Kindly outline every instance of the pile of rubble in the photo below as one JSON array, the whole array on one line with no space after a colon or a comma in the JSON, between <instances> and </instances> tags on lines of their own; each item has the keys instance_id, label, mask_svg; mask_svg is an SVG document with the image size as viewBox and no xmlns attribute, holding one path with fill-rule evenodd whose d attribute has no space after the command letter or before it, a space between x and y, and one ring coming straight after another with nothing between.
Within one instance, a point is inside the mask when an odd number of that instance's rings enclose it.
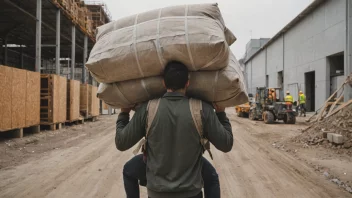
<instances>
[{"instance_id":1,"label":"pile of rubble","mask_svg":"<svg viewBox=\"0 0 352 198\"><path fill-rule=\"evenodd\" d=\"M339 148L352 149L352 105L349 105L334 115L327 118L321 121L315 122L310 125L307 129L303 130L302 134L298 136L293 139L294 142L299 142L303 143L307 145L327 145L331 147Z\"/></svg>"}]
</instances>

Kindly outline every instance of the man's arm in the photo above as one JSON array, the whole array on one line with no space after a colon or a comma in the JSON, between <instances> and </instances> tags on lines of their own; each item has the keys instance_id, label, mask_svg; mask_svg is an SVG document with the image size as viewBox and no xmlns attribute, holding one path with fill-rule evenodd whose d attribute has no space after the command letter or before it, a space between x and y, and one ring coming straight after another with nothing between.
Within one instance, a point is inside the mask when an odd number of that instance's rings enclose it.
<instances>
[{"instance_id":1,"label":"man's arm","mask_svg":"<svg viewBox=\"0 0 352 198\"><path fill-rule=\"evenodd\" d=\"M233 137L231 124L224 111L215 113L213 108L210 105L203 102L203 128L205 137L218 149L223 152L227 152L231 151L233 144Z\"/></svg>"},{"instance_id":2,"label":"man's arm","mask_svg":"<svg viewBox=\"0 0 352 198\"><path fill-rule=\"evenodd\" d=\"M118 119L116 123L116 133L115 140L116 148L121 151L124 151L129 149L135 145L140 140L145 136L146 113L146 104L143 104L142 106L137 109L134 115L131 120L130 122L129 119L129 113L123 112L119 114Z\"/></svg>"}]
</instances>

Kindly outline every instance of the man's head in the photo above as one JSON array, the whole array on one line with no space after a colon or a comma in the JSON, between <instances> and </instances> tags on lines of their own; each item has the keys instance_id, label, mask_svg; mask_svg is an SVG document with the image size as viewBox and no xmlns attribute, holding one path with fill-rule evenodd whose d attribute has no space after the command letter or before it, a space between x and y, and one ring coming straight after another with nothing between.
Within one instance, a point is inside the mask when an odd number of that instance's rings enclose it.
<instances>
[{"instance_id":1,"label":"man's head","mask_svg":"<svg viewBox=\"0 0 352 198\"><path fill-rule=\"evenodd\" d=\"M170 61L166 66L164 70L164 84L168 91L178 91L186 89L189 85L189 79L188 77L189 75L187 67L182 63L177 61Z\"/></svg>"},{"instance_id":2,"label":"man's head","mask_svg":"<svg viewBox=\"0 0 352 198\"><path fill-rule=\"evenodd\" d=\"M285 93L288 95L290 95L290 92L288 91Z\"/></svg>"},{"instance_id":3,"label":"man's head","mask_svg":"<svg viewBox=\"0 0 352 198\"><path fill-rule=\"evenodd\" d=\"M303 91L300 91L299 94L303 94Z\"/></svg>"}]
</instances>

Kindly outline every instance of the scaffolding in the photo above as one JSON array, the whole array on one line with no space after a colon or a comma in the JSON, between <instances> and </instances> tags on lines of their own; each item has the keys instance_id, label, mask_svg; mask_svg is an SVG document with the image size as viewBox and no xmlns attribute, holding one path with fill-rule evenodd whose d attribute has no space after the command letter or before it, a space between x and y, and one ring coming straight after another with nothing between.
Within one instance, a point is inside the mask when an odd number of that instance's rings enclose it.
<instances>
[{"instance_id":1,"label":"scaffolding","mask_svg":"<svg viewBox=\"0 0 352 198\"><path fill-rule=\"evenodd\" d=\"M55 73L59 75L63 75L62 71L67 71L67 69L61 69L70 66L70 76L73 78L78 76L83 83L87 82L88 73L84 67L87 57L95 42L95 30L97 24L102 25L110 21L109 15L106 5L102 2L98 3L94 3L94 6L100 7L103 18L94 19L92 13L85 2L77 0L0 0L0 65L5 65L45 73ZM75 75L76 67L79 74ZM60 61L64 59L69 61ZM69 62L69 64L64 63Z\"/></svg>"},{"instance_id":2,"label":"scaffolding","mask_svg":"<svg viewBox=\"0 0 352 198\"><path fill-rule=\"evenodd\" d=\"M105 3L101 1L84 1L87 8L92 21L92 28L95 29L100 26L104 24L109 23L111 20L111 16L109 11Z\"/></svg>"},{"instance_id":3,"label":"scaffolding","mask_svg":"<svg viewBox=\"0 0 352 198\"><path fill-rule=\"evenodd\" d=\"M83 2L87 5L91 5L100 6L103 10L105 12L106 16L110 22L112 19L111 14L107 6L103 1L91 0L86 0Z\"/></svg>"}]
</instances>

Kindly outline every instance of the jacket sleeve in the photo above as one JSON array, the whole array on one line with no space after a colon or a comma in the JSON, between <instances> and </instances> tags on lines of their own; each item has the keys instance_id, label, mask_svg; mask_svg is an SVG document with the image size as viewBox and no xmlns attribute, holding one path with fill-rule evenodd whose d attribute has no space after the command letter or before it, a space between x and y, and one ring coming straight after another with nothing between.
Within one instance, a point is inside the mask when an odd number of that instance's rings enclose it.
<instances>
[{"instance_id":1,"label":"jacket sleeve","mask_svg":"<svg viewBox=\"0 0 352 198\"><path fill-rule=\"evenodd\" d=\"M146 111L146 105L142 105L135 113L131 120L129 122L129 114L127 113L120 113L118 117L118 119L116 123L116 133L115 140L116 148L121 151L125 151L131 148L132 147L145 136Z\"/></svg>"},{"instance_id":2,"label":"jacket sleeve","mask_svg":"<svg viewBox=\"0 0 352 198\"><path fill-rule=\"evenodd\" d=\"M215 113L213 108L208 104L203 103L203 127L204 135L216 148L220 150L220 151L227 152L231 151L233 144L233 139L232 128L229 120L227 117L225 112L217 113Z\"/></svg>"}]
</instances>

